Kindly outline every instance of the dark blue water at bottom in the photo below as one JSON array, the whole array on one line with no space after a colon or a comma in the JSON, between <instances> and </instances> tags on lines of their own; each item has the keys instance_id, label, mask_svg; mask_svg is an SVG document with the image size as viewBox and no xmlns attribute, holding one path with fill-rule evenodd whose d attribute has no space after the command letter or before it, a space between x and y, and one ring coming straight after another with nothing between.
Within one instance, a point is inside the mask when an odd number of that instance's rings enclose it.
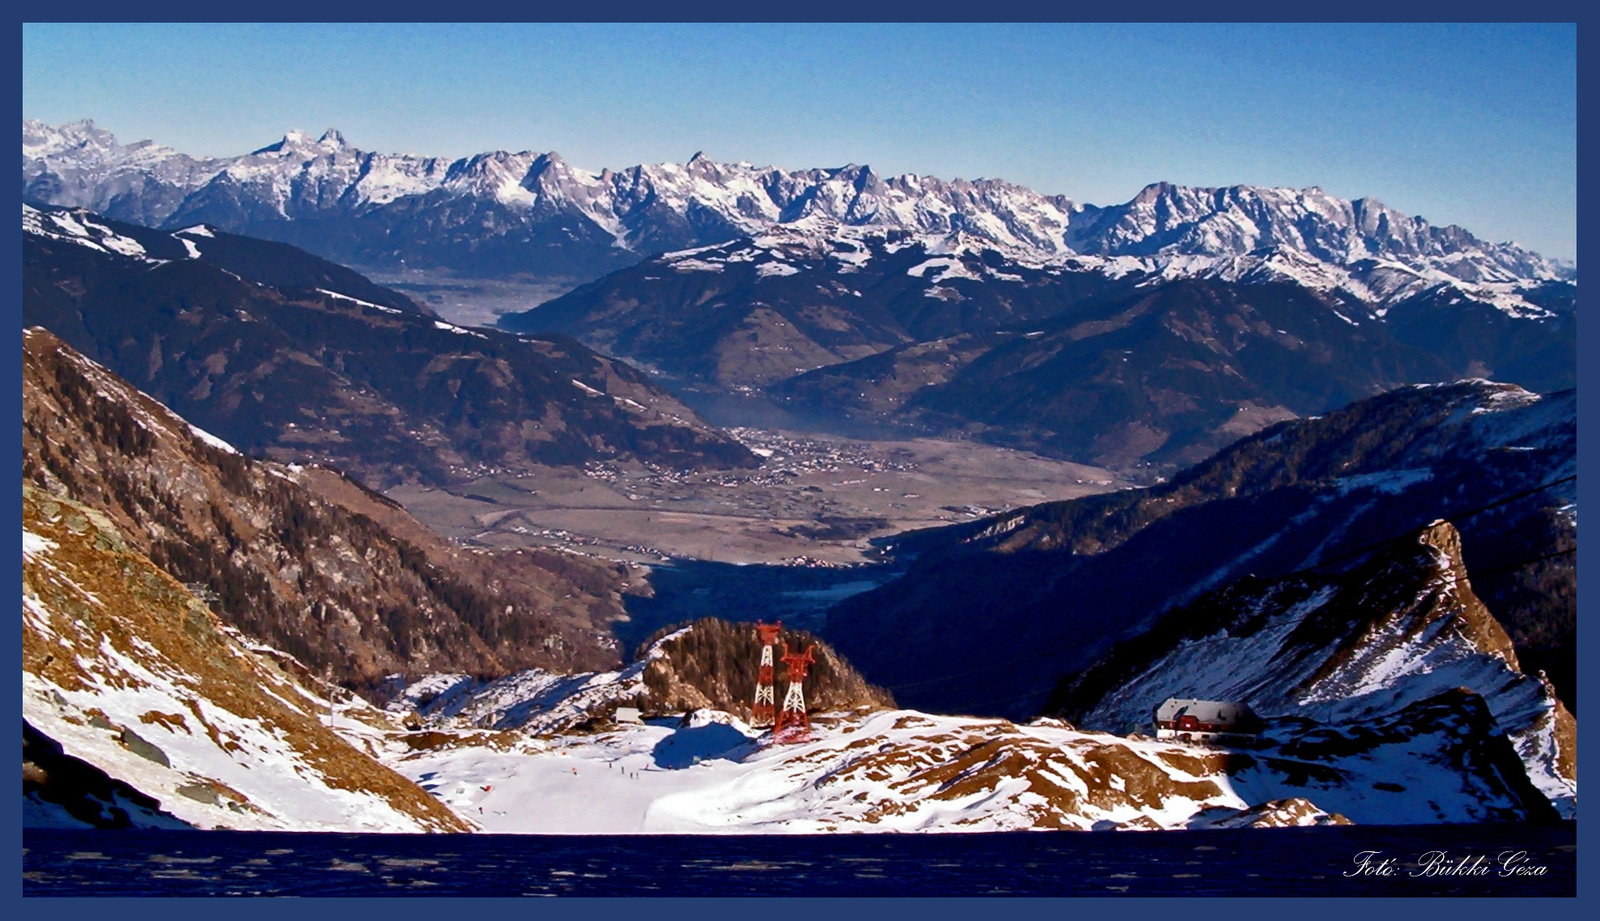
<instances>
[{"instance_id":1,"label":"dark blue water at bottom","mask_svg":"<svg viewBox=\"0 0 1600 921\"><path fill-rule=\"evenodd\" d=\"M1111 833L1054 832L989 834L772 836L611 836L397 835L171 831L24 831L23 895L132 895L737 896L760 895L893 896L1252 895L1393 896L1401 895L1564 896L1576 895L1576 822L1552 826L1506 824ZM1364 851L1367 873L1357 873Z\"/></svg>"}]
</instances>

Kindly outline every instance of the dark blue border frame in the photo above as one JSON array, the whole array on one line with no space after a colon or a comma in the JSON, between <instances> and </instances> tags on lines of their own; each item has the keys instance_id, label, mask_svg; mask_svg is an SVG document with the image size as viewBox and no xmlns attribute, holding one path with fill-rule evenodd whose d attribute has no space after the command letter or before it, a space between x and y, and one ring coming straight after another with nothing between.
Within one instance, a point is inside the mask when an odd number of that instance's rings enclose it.
<instances>
[{"instance_id":1,"label":"dark blue border frame","mask_svg":"<svg viewBox=\"0 0 1600 921\"><path fill-rule=\"evenodd\" d=\"M474 21L843 21L866 22L929 21L1446 21L1450 20L1580 22L1576 4L1538 1L1482 9L1438 2L1378 2L1362 0L1313 7L1256 1L1206 5L1160 2L1131 9L1104 4L1088 6L1039 3L1035 0L1000 0L978 6L894 0L826 7L704 0L691 4L644 4L634 0L597 6L478 3L470 9L409 2L384 4L318 3L284 0L252 6L185 0L138 7L93 0L87 3L23 10L22 21L366 21L379 14L396 20L437 21L440 12L471 13ZM541 919L591 919L647 912L656 917L734 916L800 909L834 919L907 916L963 918L986 907L965 903L969 900L908 898L893 900L818 899L801 904L752 899L613 900L603 899L544 902L532 913ZM1250 915L1334 916L1358 904L1361 912L1396 918L1408 910L1404 903L1384 899L1354 903L1329 899L1258 900L1229 898L1182 902L1156 899L1118 900L1115 910L1139 914L1180 912L1198 918ZM216 907L177 900L85 899L21 900L20 877L14 877L7 894L18 910L99 917L151 914L197 916ZM313 903L315 915L367 911L389 918L431 917L447 906L436 900L361 899ZM279 920L285 912L301 912L310 907L242 900L227 907L232 918ZM1076 909L1103 910L1110 905L1078 906L1053 898L1004 902L1000 910L1068 915ZM20 262L4 264L3 309L20 320ZM1449 906L1428 906L1454 914L1501 913L1520 907L1503 901L1456 900ZM1585 325L1579 331L1579 385L1594 377L1583 358L1600 358L1595 332ZM1583 886L1578 900L1543 900L1532 909L1553 916L1576 916ZM1588 688L1594 642L1579 636L1579 684ZM11 865L20 871L20 803L7 799L4 814L18 832ZM20 35L13 75L17 114L21 115ZM5 633L3 642L15 661L20 660L20 634ZM20 556L5 564L12 585L21 585ZM12 428L6 438L14 458L20 457L20 432ZM508 905L468 905L467 910L522 912ZM1587 469L1581 447L1587 414L1580 401L1580 470ZM14 328L11 362L19 360L20 321ZM1580 189L1579 230L1587 222ZM13 225L14 253L19 252L20 229ZM1579 558L1580 581L1587 569ZM11 508L20 524L20 505ZM1580 828L1579 845L1588 844ZM1580 846L1580 875L1585 864Z\"/></svg>"}]
</instances>

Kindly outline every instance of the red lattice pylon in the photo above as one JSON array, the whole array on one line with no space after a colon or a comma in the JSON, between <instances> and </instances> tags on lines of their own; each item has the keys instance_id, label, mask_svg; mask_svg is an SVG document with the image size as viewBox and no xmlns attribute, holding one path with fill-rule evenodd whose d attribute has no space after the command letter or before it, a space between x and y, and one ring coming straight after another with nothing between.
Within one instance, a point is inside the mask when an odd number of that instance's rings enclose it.
<instances>
[{"instance_id":1,"label":"red lattice pylon","mask_svg":"<svg viewBox=\"0 0 1600 921\"><path fill-rule=\"evenodd\" d=\"M781 621L774 624L758 622L757 628L762 644L759 669L754 701L752 707L752 725L758 727L772 726L775 718L774 677L774 664L773 647L781 631Z\"/></svg>"},{"instance_id":2,"label":"red lattice pylon","mask_svg":"<svg viewBox=\"0 0 1600 921\"><path fill-rule=\"evenodd\" d=\"M781 709L778 714L774 733L777 741L786 743L806 741L809 737L809 722L802 687L809 665L814 664L813 646L808 646L803 654L791 654L785 642L782 660L788 667L787 677L788 685Z\"/></svg>"}]
</instances>

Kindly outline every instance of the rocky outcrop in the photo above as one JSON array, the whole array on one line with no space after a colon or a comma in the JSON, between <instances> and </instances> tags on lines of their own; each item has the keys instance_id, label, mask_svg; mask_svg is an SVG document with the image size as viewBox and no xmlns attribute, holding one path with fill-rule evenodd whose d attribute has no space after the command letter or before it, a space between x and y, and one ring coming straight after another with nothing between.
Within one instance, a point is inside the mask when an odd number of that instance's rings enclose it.
<instances>
[{"instance_id":1,"label":"rocky outcrop","mask_svg":"<svg viewBox=\"0 0 1600 921\"><path fill-rule=\"evenodd\" d=\"M647 662L641 678L646 690L640 701L643 707L662 714L707 708L728 712L749 721L762 645L753 625L706 618L684 627L666 628L644 644L641 658ZM887 691L869 684L833 647L806 631L785 630L775 650L775 658L783 656L784 644L797 655L811 646L816 661L809 668L803 687L809 709L814 712L893 707L893 698ZM781 702L787 683L786 666L777 661L775 702Z\"/></svg>"},{"instance_id":2,"label":"rocky outcrop","mask_svg":"<svg viewBox=\"0 0 1600 921\"><path fill-rule=\"evenodd\" d=\"M753 626L709 618L659 632L642 646L633 662L619 671L564 674L534 669L487 682L459 674L432 675L399 689L388 706L395 713L416 712L428 725L522 730L531 734L600 729L609 726L618 707L633 707L652 717L680 716L695 710L714 710L749 720L762 647ZM802 686L811 713L893 707L891 695L869 684L830 646L806 631L785 631L781 639L797 652L813 646L814 661ZM780 663L775 666L776 700L781 702L786 685L786 667Z\"/></svg>"},{"instance_id":3,"label":"rocky outcrop","mask_svg":"<svg viewBox=\"0 0 1600 921\"><path fill-rule=\"evenodd\" d=\"M417 787L342 739L320 720L329 704L220 621L199 598L155 565L97 509L23 484L23 685L25 813L46 824L122 824L269 829L363 831L466 831L469 826Z\"/></svg>"},{"instance_id":4,"label":"rocky outcrop","mask_svg":"<svg viewBox=\"0 0 1600 921\"><path fill-rule=\"evenodd\" d=\"M1509 636L1472 590L1455 527L1438 521L1347 572L1328 576L1303 575L1281 580L1246 579L1166 615L1145 634L1121 644L1094 666L1063 681L1050 707L1084 728L1117 730L1148 725L1152 709L1169 696L1242 701L1277 726L1266 734L1287 757L1357 756L1379 742L1398 743L1459 723L1442 757L1457 761L1477 757L1511 783L1535 790L1568 817L1576 815L1576 722L1542 677L1523 674Z\"/></svg>"},{"instance_id":5,"label":"rocky outcrop","mask_svg":"<svg viewBox=\"0 0 1600 921\"><path fill-rule=\"evenodd\" d=\"M475 552L452 546L429 532L392 502L331 471L252 460L187 422L41 329L24 335L23 430L25 482L80 501L109 517L128 542L170 574L206 597L224 619L252 637L353 685L372 684L393 673L422 674L454 669L490 678L533 666L572 671L616 665L620 653L605 627L619 615L627 575L621 567L546 551Z\"/></svg>"},{"instance_id":6,"label":"rocky outcrop","mask_svg":"<svg viewBox=\"0 0 1600 921\"><path fill-rule=\"evenodd\" d=\"M23 827L166 828L192 828L188 824L161 810L159 801L112 777L95 765L67 754L59 743L40 732L23 720Z\"/></svg>"},{"instance_id":7,"label":"rocky outcrop","mask_svg":"<svg viewBox=\"0 0 1600 921\"><path fill-rule=\"evenodd\" d=\"M1336 813L1327 813L1310 801L1302 797L1290 797L1267 802L1212 819L1208 817L1202 828L1264 828L1349 825L1353 823L1346 817Z\"/></svg>"}]
</instances>

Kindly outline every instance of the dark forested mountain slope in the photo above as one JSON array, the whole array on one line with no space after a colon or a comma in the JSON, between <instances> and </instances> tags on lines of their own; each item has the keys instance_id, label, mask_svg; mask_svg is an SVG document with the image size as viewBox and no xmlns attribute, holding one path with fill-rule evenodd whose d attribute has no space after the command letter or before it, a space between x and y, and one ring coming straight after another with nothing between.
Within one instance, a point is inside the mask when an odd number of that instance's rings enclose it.
<instances>
[{"instance_id":1,"label":"dark forested mountain slope","mask_svg":"<svg viewBox=\"0 0 1600 921\"><path fill-rule=\"evenodd\" d=\"M41 328L23 334L23 477L38 488L65 495L107 515L127 541L172 576L210 598L218 614L245 633L352 684L374 683L388 674L456 671L492 677L522 668L599 669L621 661L608 624L623 613L620 596L627 579L620 567L553 552L477 552L455 547L430 533L390 501L331 471L252 460L182 419Z\"/></svg>"},{"instance_id":2,"label":"dark forested mountain slope","mask_svg":"<svg viewBox=\"0 0 1600 921\"><path fill-rule=\"evenodd\" d=\"M785 409L809 418L975 437L1103 465L1154 464L1168 469L1202 459L1231 441L1278 420L1325 411L1403 384L1485 376L1546 392L1575 384L1575 287L1562 281L1505 291L1346 278L1329 278L1283 253L1256 254L1203 270L1124 257L1033 260L966 238L935 241L903 231L786 229L715 246L666 254L608 276L531 310L500 319L505 329L566 332L607 353L638 361L695 386L766 395Z\"/></svg>"},{"instance_id":3,"label":"dark forested mountain slope","mask_svg":"<svg viewBox=\"0 0 1600 921\"><path fill-rule=\"evenodd\" d=\"M137 242L108 230L93 239L32 229L24 212L24 323L43 326L191 420L248 452L282 460L328 462L381 484L406 479L446 482L474 471L628 458L681 467L754 465L754 456L622 363L601 357L570 339L467 329L412 312L321 289L260 284L204 260L154 258ZM58 227L53 215L40 215L42 225Z\"/></svg>"},{"instance_id":4,"label":"dark forested mountain slope","mask_svg":"<svg viewBox=\"0 0 1600 921\"><path fill-rule=\"evenodd\" d=\"M145 258L152 263L193 260L220 268L246 281L281 289L288 294L332 294L408 312L432 315L430 311L399 292L376 284L357 272L282 243L231 234L201 223L170 232L116 221L87 210L23 204L23 233L60 242L73 242L93 250Z\"/></svg>"},{"instance_id":5,"label":"dark forested mountain slope","mask_svg":"<svg viewBox=\"0 0 1600 921\"><path fill-rule=\"evenodd\" d=\"M1478 595L1509 632L1524 668L1547 671L1569 707L1575 702L1576 394L1570 391L1540 397L1510 385L1473 382L1399 389L1317 418L1286 422L1257 433L1156 486L1037 506L968 524L901 536L894 549L917 556L906 575L878 589L852 597L830 611L825 634L873 681L889 688L906 706L1014 714L1035 713L1058 676L1089 666L1112 644L1147 630L1161 613L1248 575L1274 579L1299 570L1337 571L1360 560L1359 551L1443 518L1460 531L1463 557Z\"/></svg>"}]
</instances>

